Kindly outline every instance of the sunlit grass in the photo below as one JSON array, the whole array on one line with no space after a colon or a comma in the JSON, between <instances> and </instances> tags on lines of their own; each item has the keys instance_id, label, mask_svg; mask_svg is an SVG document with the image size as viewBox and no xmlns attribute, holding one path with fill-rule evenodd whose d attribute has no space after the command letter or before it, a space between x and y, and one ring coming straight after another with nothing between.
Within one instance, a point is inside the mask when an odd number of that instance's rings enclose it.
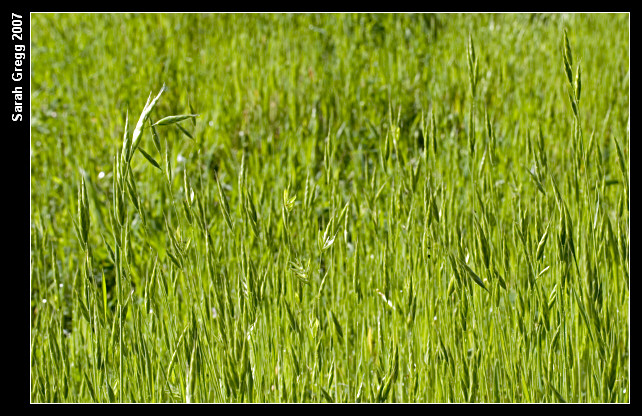
<instances>
[{"instance_id":1,"label":"sunlit grass","mask_svg":"<svg viewBox=\"0 0 642 416\"><path fill-rule=\"evenodd\" d=\"M40 402L629 402L629 15L345 15L33 14L32 18L31 211L31 399Z\"/></svg>"}]
</instances>

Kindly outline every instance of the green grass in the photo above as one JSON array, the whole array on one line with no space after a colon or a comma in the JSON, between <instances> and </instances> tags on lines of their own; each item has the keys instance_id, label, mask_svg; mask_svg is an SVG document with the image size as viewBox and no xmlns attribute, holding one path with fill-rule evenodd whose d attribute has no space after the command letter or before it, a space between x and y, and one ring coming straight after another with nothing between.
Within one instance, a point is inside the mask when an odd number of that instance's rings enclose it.
<instances>
[{"instance_id":1,"label":"green grass","mask_svg":"<svg viewBox=\"0 0 642 416\"><path fill-rule=\"evenodd\" d=\"M629 402L629 15L367 15L32 14L31 54L31 400L42 402Z\"/></svg>"}]
</instances>

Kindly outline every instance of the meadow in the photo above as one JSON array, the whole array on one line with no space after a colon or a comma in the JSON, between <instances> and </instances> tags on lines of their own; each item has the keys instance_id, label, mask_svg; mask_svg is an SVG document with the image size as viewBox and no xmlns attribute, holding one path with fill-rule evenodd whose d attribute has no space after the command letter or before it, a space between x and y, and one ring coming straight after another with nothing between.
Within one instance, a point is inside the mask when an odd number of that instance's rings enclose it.
<instances>
[{"instance_id":1,"label":"meadow","mask_svg":"<svg viewBox=\"0 0 642 416\"><path fill-rule=\"evenodd\" d=\"M630 346L629 14L31 14L31 137L30 394L32 402L429 402L628 402Z\"/></svg>"}]
</instances>

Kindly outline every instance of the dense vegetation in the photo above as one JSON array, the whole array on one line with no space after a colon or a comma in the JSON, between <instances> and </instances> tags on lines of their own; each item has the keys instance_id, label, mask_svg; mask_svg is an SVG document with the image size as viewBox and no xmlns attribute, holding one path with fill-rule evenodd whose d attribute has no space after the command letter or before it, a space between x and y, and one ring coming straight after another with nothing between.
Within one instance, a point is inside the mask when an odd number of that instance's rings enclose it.
<instances>
[{"instance_id":1,"label":"dense vegetation","mask_svg":"<svg viewBox=\"0 0 642 416\"><path fill-rule=\"evenodd\" d=\"M31 399L38 402L629 402L629 15L402 15L32 14L31 19Z\"/></svg>"}]
</instances>

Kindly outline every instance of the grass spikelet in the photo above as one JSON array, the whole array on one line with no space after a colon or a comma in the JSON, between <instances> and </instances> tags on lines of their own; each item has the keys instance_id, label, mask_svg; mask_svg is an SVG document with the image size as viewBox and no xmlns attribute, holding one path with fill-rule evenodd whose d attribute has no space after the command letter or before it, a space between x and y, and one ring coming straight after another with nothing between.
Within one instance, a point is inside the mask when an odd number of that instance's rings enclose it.
<instances>
[{"instance_id":1,"label":"grass spikelet","mask_svg":"<svg viewBox=\"0 0 642 416\"><path fill-rule=\"evenodd\" d=\"M128 160L130 159L134 152L138 147L141 139L144 126L148 119L152 110L153 110L160 97L166 88L164 84L157 96L152 99L151 93L136 125L133 132L132 136L132 140L131 149L128 153Z\"/></svg>"}]
</instances>

